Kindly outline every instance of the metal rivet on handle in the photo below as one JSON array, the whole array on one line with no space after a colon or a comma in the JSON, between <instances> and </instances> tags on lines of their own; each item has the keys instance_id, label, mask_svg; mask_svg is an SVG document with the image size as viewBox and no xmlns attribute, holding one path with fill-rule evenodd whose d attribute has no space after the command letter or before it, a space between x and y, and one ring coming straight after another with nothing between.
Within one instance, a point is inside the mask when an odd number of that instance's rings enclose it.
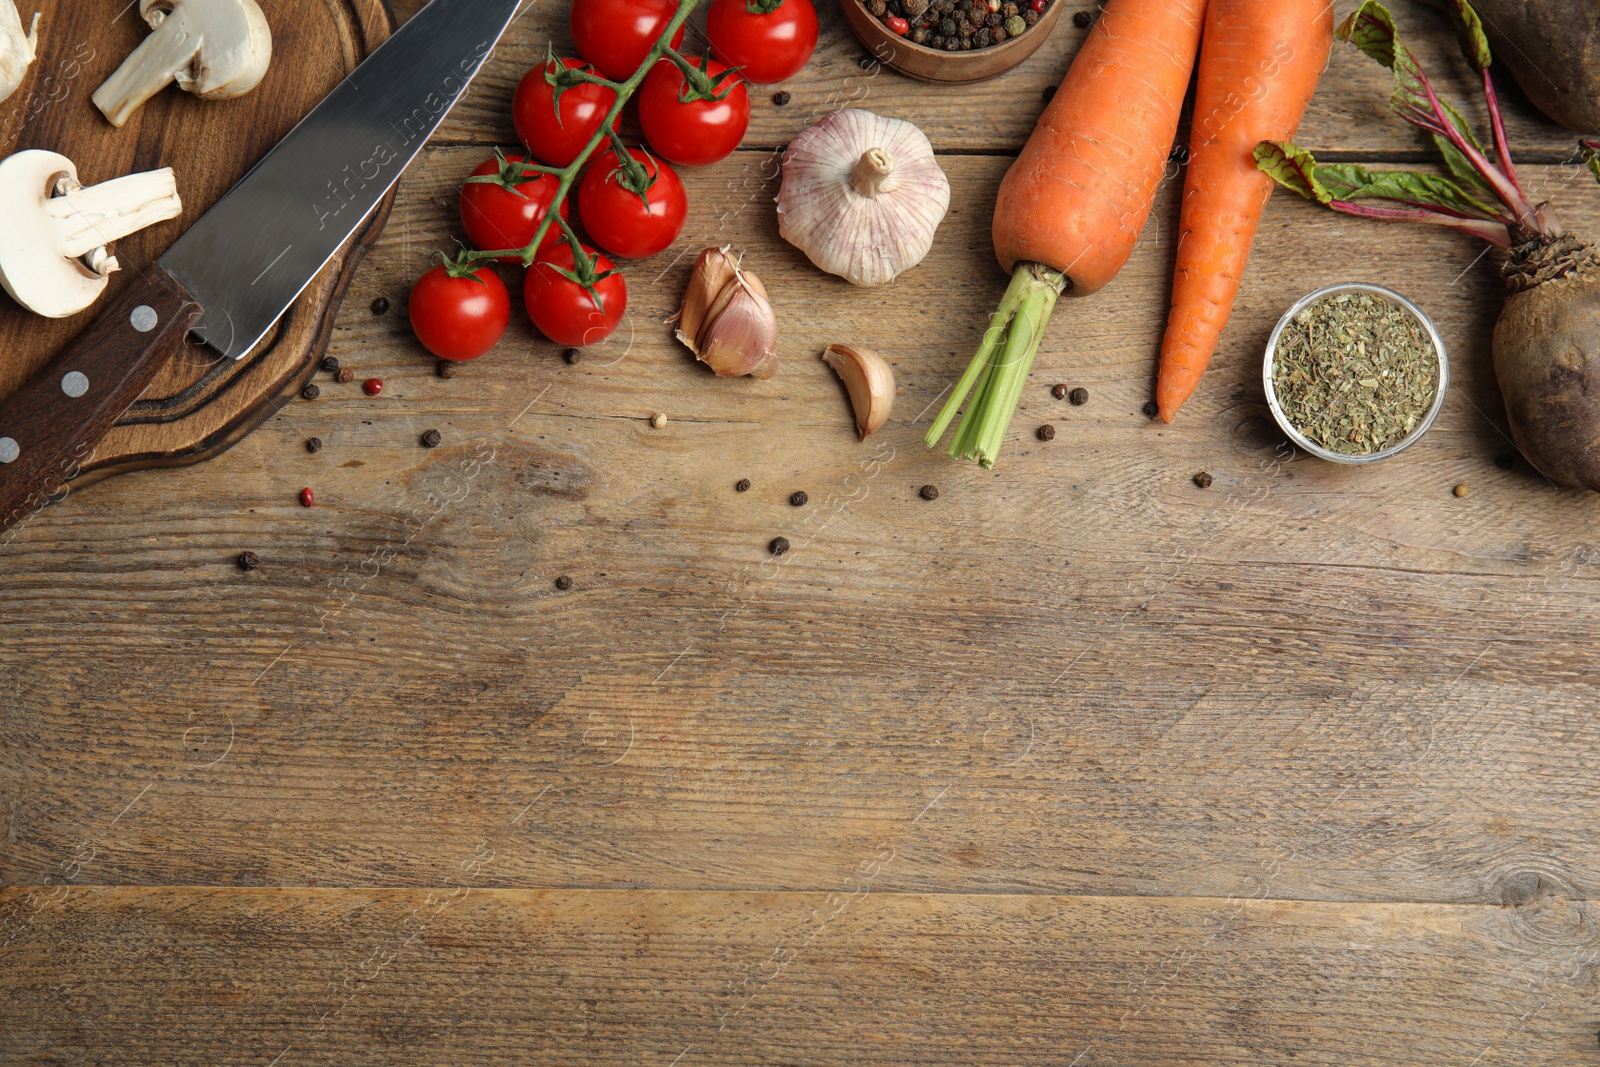
<instances>
[{"instance_id":1,"label":"metal rivet on handle","mask_svg":"<svg viewBox=\"0 0 1600 1067\"><path fill-rule=\"evenodd\" d=\"M20 447L16 441L9 437L0 437L0 464L9 464L18 458L20 454Z\"/></svg>"},{"instance_id":2,"label":"metal rivet on handle","mask_svg":"<svg viewBox=\"0 0 1600 1067\"><path fill-rule=\"evenodd\" d=\"M83 396L89 389L89 380L82 372L72 371L63 376L61 383L62 392L69 397L75 398Z\"/></svg>"},{"instance_id":3,"label":"metal rivet on handle","mask_svg":"<svg viewBox=\"0 0 1600 1067\"><path fill-rule=\"evenodd\" d=\"M130 323L135 330L141 333L146 333L154 329L158 322L158 316L155 310L147 305L139 305L131 312Z\"/></svg>"}]
</instances>

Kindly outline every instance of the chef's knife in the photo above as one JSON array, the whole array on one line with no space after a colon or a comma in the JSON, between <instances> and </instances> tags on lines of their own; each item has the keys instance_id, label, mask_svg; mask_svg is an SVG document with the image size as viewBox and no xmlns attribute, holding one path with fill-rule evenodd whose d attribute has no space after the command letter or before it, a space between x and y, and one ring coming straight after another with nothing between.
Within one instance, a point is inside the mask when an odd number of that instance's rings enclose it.
<instances>
[{"instance_id":1,"label":"chef's knife","mask_svg":"<svg viewBox=\"0 0 1600 1067\"><path fill-rule=\"evenodd\" d=\"M193 331L199 340L229 358L242 358L260 341L388 192L468 86L517 12L519 0L432 0L359 65L154 264L32 380L0 404L0 531L37 510L91 458L95 446Z\"/></svg>"}]
</instances>

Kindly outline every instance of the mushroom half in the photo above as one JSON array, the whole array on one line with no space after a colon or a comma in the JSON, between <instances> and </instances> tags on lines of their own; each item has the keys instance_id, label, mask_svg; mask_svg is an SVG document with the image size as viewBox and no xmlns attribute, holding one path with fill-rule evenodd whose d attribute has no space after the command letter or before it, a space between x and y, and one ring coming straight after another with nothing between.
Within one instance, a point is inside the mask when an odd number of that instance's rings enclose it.
<instances>
[{"instance_id":1,"label":"mushroom half","mask_svg":"<svg viewBox=\"0 0 1600 1067\"><path fill-rule=\"evenodd\" d=\"M114 126L121 127L139 106L174 81L185 91L207 100L228 99L249 93L262 81L271 61L271 32L256 0L139 0L139 11L153 31L91 98Z\"/></svg>"},{"instance_id":2,"label":"mushroom half","mask_svg":"<svg viewBox=\"0 0 1600 1067\"><path fill-rule=\"evenodd\" d=\"M40 15L35 12L30 29L24 33L20 16L13 0L0 0L0 103L9 98L20 86L30 65L36 57L37 31Z\"/></svg>"},{"instance_id":3,"label":"mushroom half","mask_svg":"<svg viewBox=\"0 0 1600 1067\"><path fill-rule=\"evenodd\" d=\"M121 266L107 248L113 241L180 214L182 207L171 168L130 175L90 187L83 187L71 159L53 152L29 149L0 161L0 213L6 220L0 228L0 283L19 304L45 317L68 317L91 306L106 289L108 275Z\"/></svg>"}]
</instances>

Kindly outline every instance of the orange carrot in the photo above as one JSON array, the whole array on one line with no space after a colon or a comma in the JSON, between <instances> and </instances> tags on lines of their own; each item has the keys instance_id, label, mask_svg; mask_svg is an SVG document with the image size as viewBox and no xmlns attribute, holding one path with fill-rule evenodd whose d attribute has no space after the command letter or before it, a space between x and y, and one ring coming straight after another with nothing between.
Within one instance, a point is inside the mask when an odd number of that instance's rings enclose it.
<instances>
[{"instance_id":1,"label":"orange carrot","mask_svg":"<svg viewBox=\"0 0 1600 1067\"><path fill-rule=\"evenodd\" d=\"M1066 274L1072 294L1087 295L1107 285L1126 263L1147 220L1172 147L1199 45L1206 0L1110 0L1023 150L1000 186L993 223L993 242L1002 267L1011 272L1019 262L1040 263Z\"/></svg>"},{"instance_id":2,"label":"orange carrot","mask_svg":"<svg viewBox=\"0 0 1600 1067\"><path fill-rule=\"evenodd\" d=\"M1334 21L1331 0L1210 0L1200 57L1192 140L1183 202L1172 305L1161 355L1156 394L1161 419L1168 424L1195 389L1213 355L1230 315L1261 217L1273 189L1273 180L1257 168L1252 152L1262 140L1290 140L1308 106L1331 49Z\"/></svg>"},{"instance_id":3,"label":"orange carrot","mask_svg":"<svg viewBox=\"0 0 1600 1067\"><path fill-rule=\"evenodd\" d=\"M971 392L973 396L950 445L949 454L992 466L1013 416L1025 380L1059 294L1088 295L1109 284L1129 258L1148 217L1175 138L1179 116L1196 59L1207 0L1109 0L1029 141L1000 186L992 229L995 253L1013 279L978 352L924 439L934 446Z\"/></svg>"}]
</instances>

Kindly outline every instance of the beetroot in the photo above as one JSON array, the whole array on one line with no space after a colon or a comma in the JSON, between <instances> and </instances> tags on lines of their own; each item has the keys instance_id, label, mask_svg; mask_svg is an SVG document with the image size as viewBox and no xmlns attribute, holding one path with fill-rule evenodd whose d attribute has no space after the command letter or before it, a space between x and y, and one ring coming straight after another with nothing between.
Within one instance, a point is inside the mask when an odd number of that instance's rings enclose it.
<instances>
[{"instance_id":1,"label":"beetroot","mask_svg":"<svg viewBox=\"0 0 1600 1067\"><path fill-rule=\"evenodd\" d=\"M1490 68L1492 56L1480 22L1468 0L1440 0L1454 12L1466 56L1480 74L1493 130L1488 146L1478 140L1458 110L1440 97L1408 48L1403 45L1391 15L1378 0L1365 0L1336 33L1394 72L1391 109L1432 135L1451 177L1407 171L1378 171L1351 164L1319 164L1309 152L1285 142L1262 142L1255 154L1259 166L1285 186L1346 215L1437 224L1478 236L1509 251L1503 271L1508 293L1493 338L1494 363L1514 441L1530 462L1551 480L1562 485L1600 490L1600 253L1562 228L1552 204L1533 204L1522 189L1507 143ZM1588 163L1600 178L1600 144L1584 143Z\"/></svg>"}]
</instances>

